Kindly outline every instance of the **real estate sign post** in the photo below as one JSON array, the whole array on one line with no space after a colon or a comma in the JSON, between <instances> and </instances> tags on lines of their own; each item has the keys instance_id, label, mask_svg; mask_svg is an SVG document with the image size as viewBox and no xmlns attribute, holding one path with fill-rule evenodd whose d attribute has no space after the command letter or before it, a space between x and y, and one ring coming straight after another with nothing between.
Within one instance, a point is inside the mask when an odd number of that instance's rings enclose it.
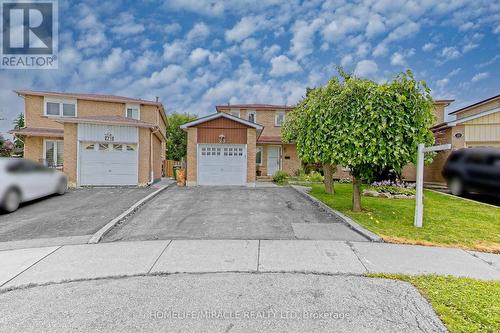
<instances>
[{"instance_id":1,"label":"real estate sign post","mask_svg":"<svg viewBox=\"0 0 500 333\"><path fill-rule=\"evenodd\" d=\"M416 204L414 222L415 227L419 228L423 226L423 198L424 166L424 158L426 152L435 152L444 150L451 149L451 144L447 144L429 147L426 148L424 144L418 144L418 151L416 171Z\"/></svg>"}]
</instances>

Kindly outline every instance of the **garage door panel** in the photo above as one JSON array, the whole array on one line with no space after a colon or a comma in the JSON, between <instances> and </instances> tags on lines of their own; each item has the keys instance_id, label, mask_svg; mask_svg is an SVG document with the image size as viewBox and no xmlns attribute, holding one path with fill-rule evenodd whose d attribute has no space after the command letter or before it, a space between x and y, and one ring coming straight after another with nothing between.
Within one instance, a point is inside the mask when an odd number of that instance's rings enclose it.
<instances>
[{"instance_id":1,"label":"garage door panel","mask_svg":"<svg viewBox=\"0 0 500 333\"><path fill-rule=\"evenodd\" d=\"M95 149L87 149L91 143L81 144L79 160L80 170L80 176L79 183L82 185L137 185L138 179L138 157L136 151L120 150L112 150L113 146L107 146L110 148L99 150L99 144L95 143Z\"/></svg>"},{"instance_id":2,"label":"garage door panel","mask_svg":"<svg viewBox=\"0 0 500 333\"><path fill-rule=\"evenodd\" d=\"M198 185L246 185L247 158L246 153L246 145L227 145L223 144L207 145L200 144L198 147Z\"/></svg>"}]
</instances>

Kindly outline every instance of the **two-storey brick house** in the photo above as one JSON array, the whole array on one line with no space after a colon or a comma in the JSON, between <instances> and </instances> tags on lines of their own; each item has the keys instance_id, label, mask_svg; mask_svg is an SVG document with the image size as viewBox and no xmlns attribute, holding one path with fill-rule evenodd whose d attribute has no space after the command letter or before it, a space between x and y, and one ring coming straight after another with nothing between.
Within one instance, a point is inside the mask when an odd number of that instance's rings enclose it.
<instances>
[{"instance_id":1,"label":"two-storey brick house","mask_svg":"<svg viewBox=\"0 0 500 333\"><path fill-rule=\"evenodd\" d=\"M253 186L258 177L272 176L277 170L283 170L291 174L295 173L301 166L301 162L297 155L295 144L283 143L281 136L281 127L286 118L287 113L292 111L293 107L279 105L257 104L243 104L239 105L224 105L216 106L217 113L196 120L182 126L188 133L187 172L187 185L244 185Z\"/></svg>"},{"instance_id":2,"label":"two-storey brick house","mask_svg":"<svg viewBox=\"0 0 500 333\"><path fill-rule=\"evenodd\" d=\"M163 161L165 156L165 136L167 119L163 105L159 102L117 96L89 94L48 92L22 90L15 93L24 98L25 104L24 114L25 120L25 128L11 131L14 135L22 137L25 144L24 157L61 169L67 174L69 186L96 185L145 185L161 178Z\"/></svg>"}]
</instances>

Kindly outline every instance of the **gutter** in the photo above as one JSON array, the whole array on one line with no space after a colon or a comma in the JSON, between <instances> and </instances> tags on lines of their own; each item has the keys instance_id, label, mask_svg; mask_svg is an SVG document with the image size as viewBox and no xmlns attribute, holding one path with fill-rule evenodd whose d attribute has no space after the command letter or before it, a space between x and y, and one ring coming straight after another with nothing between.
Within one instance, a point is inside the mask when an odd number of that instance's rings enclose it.
<instances>
[{"instance_id":1,"label":"gutter","mask_svg":"<svg viewBox=\"0 0 500 333\"><path fill-rule=\"evenodd\" d=\"M154 165L153 156L153 135L158 132L159 132L159 128L157 126L154 130L150 131L150 174L150 180L147 184L149 187L154 181L154 176L153 163Z\"/></svg>"}]
</instances>

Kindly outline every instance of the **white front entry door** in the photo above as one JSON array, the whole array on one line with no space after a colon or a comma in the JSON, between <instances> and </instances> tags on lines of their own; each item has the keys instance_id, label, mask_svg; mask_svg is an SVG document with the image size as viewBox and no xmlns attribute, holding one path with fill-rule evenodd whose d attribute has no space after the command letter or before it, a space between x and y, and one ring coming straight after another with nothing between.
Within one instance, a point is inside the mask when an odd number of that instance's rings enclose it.
<instances>
[{"instance_id":1,"label":"white front entry door","mask_svg":"<svg viewBox=\"0 0 500 333\"><path fill-rule=\"evenodd\" d=\"M274 175L276 171L280 170L280 157L281 147L277 146L268 146L267 149L268 149L267 154L267 172L268 176L272 176Z\"/></svg>"},{"instance_id":2,"label":"white front entry door","mask_svg":"<svg viewBox=\"0 0 500 333\"><path fill-rule=\"evenodd\" d=\"M214 144L199 144L197 156L198 163L197 180L198 185L246 185L247 163L247 150L246 145Z\"/></svg>"},{"instance_id":3,"label":"white front entry door","mask_svg":"<svg viewBox=\"0 0 500 333\"><path fill-rule=\"evenodd\" d=\"M137 185L138 181L138 159L137 144L122 144L110 143L88 142L80 142L80 151L79 158L80 170L79 185Z\"/></svg>"}]
</instances>

